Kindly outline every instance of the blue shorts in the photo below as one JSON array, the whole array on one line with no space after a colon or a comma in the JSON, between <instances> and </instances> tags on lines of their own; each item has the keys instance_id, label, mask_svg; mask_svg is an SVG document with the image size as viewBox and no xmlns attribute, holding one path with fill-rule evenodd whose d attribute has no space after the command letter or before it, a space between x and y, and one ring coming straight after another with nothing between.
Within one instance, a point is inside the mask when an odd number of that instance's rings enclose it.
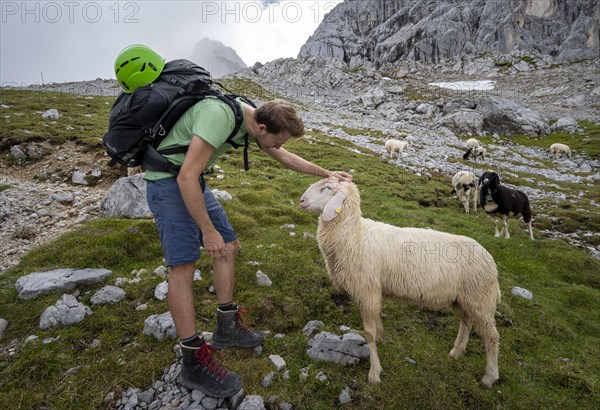
<instances>
[{"instance_id":1,"label":"blue shorts","mask_svg":"<svg viewBox=\"0 0 600 410\"><path fill-rule=\"evenodd\" d=\"M147 181L147 199L149 207L154 216L154 220L158 230L165 260L167 266L175 266L197 261L200 257L200 247L202 243L202 235L200 229L187 210L179 189L176 178L167 178L155 181ZM227 217L223 208L210 189L206 186L204 194L204 199L207 211L211 221L216 229L221 235L225 243L235 241L237 237Z\"/></svg>"}]
</instances>

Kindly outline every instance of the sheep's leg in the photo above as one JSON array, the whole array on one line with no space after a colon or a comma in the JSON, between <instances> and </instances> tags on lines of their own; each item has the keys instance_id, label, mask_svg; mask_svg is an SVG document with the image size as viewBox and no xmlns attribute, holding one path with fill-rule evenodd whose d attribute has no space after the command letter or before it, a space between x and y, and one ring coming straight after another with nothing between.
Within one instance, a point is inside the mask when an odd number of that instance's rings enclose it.
<instances>
[{"instance_id":1,"label":"sheep's leg","mask_svg":"<svg viewBox=\"0 0 600 410\"><path fill-rule=\"evenodd\" d=\"M470 336L471 326L465 321L461 319L459 330L453 348L450 352L449 355L456 360L460 358L466 349L467 344Z\"/></svg>"},{"instance_id":2,"label":"sheep's leg","mask_svg":"<svg viewBox=\"0 0 600 410\"><path fill-rule=\"evenodd\" d=\"M469 206L468 199L467 195L463 192L461 191L457 191L457 196L458 194L459 199L463 205L464 209L466 213L469 213Z\"/></svg>"},{"instance_id":3,"label":"sheep's leg","mask_svg":"<svg viewBox=\"0 0 600 410\"><path fill-rule=\"evenodd\" d=\"M486 374L481 380L482 385L487 388L491 388L495 382L499 379L498 359L499 349L499 337L493 317L492 319L481 322L479 326L476 326L476 330L480 335L484 341L486 353Z\"/></svg>"},{"instance_id":4,"label":"sheep's leg","mask_svg":"<svg viewBox=\"0 0 600 410\"><path fill-rule=\"evenodd\" d=\"M534 237L532 231L532 225L530 220L528 223L528 228L531 241L532 240L534 240Z\"/></svg>"},{"instance_id":5,"label":"sheep's leg","mask_svg":"<svg viewBox=\"0 0 600 410\"><path fill-rule=\"evenodd\" d=\"M501 233L500 234L501 236L503 231L504 233L504 237L507 239L511 238L510 237L510 235L508 231L508 226L509 220L508 216L504 215L502 215L503 224L503 228Z\"/></svg>"},{"instance_id":6,"label":"sheep's leg","mask_svg":"<svg viewBox=\"0 0 600 410\"><path fill-rule=\"evenodd\" d=\"M368 377L369 384L381 383L380 374L382 370L378 356L376 343L378 322L380 322L380 311L375 312L363 310L362 313L366 338L368 342L370 351L370 369Z\"/></svg>"},{"instance_id":7,"label":"sheep's leg","mask_svg":"<svg viewBox=\"0 0 600 410\"><path fill-rule=\"evenodd\" d=\"M449 354L452 358L457 359L463 354L465 350L470 336L471 326L468 321L467 317L463 310L457 306L453 306L452 310L455 316L456 316L461 320L459 330L453 348Z\"/></svg>"},{"instance_id":8,"label":"sheep's leg","mask_svg":"<svg viewBox=\"0 0 600 410\"><path fill-rule=\"evenodd\" d=\"M383 325L381 319L381 315L378 315L377 317L376 332L376 341L381 341L383 338L384 334L384 330Z\"/></svg>"},{"instance_id":9,"label":"sheep's leg","mask_svg":"<svg viewBox=\"0 0 600 410\"><path fill-rule=\"evenodd\" d=\"M489 219L494 223L495 233L495 237L499 237L500 235L497 228L497 221L495 217L490 214L488 214Z\"/></svg>"}]
</instances>

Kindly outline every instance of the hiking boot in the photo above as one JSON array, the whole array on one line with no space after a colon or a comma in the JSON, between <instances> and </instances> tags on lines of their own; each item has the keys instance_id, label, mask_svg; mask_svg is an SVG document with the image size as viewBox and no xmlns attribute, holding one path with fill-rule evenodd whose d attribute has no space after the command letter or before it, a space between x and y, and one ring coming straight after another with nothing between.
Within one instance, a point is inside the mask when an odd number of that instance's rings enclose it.
<instances>
[{"instance_id":1,"label":"hiking boot","mask_svg":"<svg viewBox=\"0 0 600 410\"><path fill-rule=\"evenodd\" d=\"M239 392L242 387L242 380L240 376L232 372L217 364L211 353L217 349L210 345L205 343L198 347L190 347L180 344L183 358L183 362L179 381L181 385L191 390L198 390L210 397L222 398L229 397Z\"/></svg>"},{"instance_id":2,"label":"hiking boot","mask_svg":"<svg viewBox=\"0 0 600 410\"><path fill-rule=\"evenodd\" d=\"M217 327L212 338L212 345L218 349L225 349L230 347L253 348L260 345L264 339L263 335L253 331L241 322L240 314L245 314L249 311L244 308L237 308L236 310L226 311L217 310Z\"/></svg>"}]
</instances>

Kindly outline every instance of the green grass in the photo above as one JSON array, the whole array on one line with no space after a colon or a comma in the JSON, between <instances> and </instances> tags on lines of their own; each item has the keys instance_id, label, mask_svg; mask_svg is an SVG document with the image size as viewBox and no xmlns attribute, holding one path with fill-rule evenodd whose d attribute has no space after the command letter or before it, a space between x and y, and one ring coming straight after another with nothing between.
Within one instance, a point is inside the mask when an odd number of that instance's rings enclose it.
<instances>
[{"instance_id":1,"label":"green grass","mask_svg":"<svg viewBox=\"0 0 600 410\"><path fill-rule=\"evenodd\" d=\"M11 108L0 110L0 148L7 149L12 143L7 144L3 141L27 142L44 140L54 144L61 144L68 140L74 140L86 145L99 146L108 124L108 114L114 101L114 97L94 96L84 96L57 92L35 91L28 91L0 88L0 103L7 105ZM51 108L57 108L60 116L57 120L42 118L42 113Z\"/></svg>"},{"instance_id":2,"label":"green grass","mask_svg":"<svg viewBox=\"0 0 600 410\"><path fill-rule=\"evenodd\" d=\"M459 324L449 312L433 312L392 301L384 302L385 339L377 345L384 372L381 385L367 385L368 362L346 367L311 361L305 353L308 344L300 330L310 320L323 320L326 330L337 332L339 324L362 329L358 309L346 295L332 288L315 240L305 237L302 233L316 234L317 215L301 211L297 200L315 178L288 171L253 147L250 154L250 172L242 174L242 152L233 151L221 161L225 179L208 179L209 186L232 193L233 200L223 204L243 246L236 267L236 301L251 309L251 327L287 335L283 340L267 337L261 357L244 350L226 350L220 355L223 363L243 376L246 392L267 398L273 395L302 409L329 409L338 407L338 396L345 386L351 386L352 401L345 409L445 408L510 409L518 408L591 409L598 408L600 381L600 261L560 240L546 239L533 225L537 240L530 242L521 221L511 220L511 240L493 238L493 227L484 213L466 215L457 199L450 197L449 177L434 174L430 180L406 173L360 148L354 153L352 143L316 132L312 144L303 139L286 143L288 149L329 169L355 170L354 179L361 191L363 216L402 226L430 228L473 237L491 252L498 266L502 298L497 319L501 340L499 363L501 378L491 391L480 388L478 382L485 370L484 348L480 338L473 334L465 355L458 361L448 358ZM154 288L161 280L146 273L140 283L124 285L127 297L117 305L93 307L94 314L76 326L38 330L39 316L61 296L55 293L27 301L18 299L14 287L15 279L35 271L59 268L104 268L112 270L111 285L116 277L131 277L131 271L144 268L151 272L163 262L157 232L151 220L102 219L93 221L26 255L18 266L0 277L0 316L10 322L0 346L0 408L96 409L110 407L102 400L109 391L120 393L130 387L149 388L174 361L173 341L160 342L142 334L143 322L148 315L167 312L167 302L153 299ZM209 293L211 260L205 256L197 263L205 280L193 283L199 329L213 331L215 324L215 296ZM270 370L267 355L279 354L286 360L291 379L286 381L278 376L268 390L259 383ZM512 286L521 286L534 292L531 302L510 294ZM273 280L272 287L257 287L254 280L258 268ZM80 298L86 305L100 285L82 287ZM299 383L299 369L310 365L309 380ZM325 371L329 381L320 384L313 378L318 371ZM296 224L295 237L282 224ZM135 311L139 303L148 303L147 311ZM30 334L39 336L38 341L23 343ZM100 339L100 347L90 348L93 339ZM9 358L8 347L15 345L16 353ZM58 337L55 341L42 345L41 340ZM69 376L62 376L71 368L79 369Z\"/></svg>"}]
</instances>

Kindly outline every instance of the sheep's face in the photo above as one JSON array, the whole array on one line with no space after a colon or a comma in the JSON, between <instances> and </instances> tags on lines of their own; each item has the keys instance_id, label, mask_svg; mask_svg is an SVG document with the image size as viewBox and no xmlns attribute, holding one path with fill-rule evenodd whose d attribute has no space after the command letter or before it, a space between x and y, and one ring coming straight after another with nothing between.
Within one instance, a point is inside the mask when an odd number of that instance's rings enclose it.
<instances>
[{"instance_id":1,"label":"sheep's face","mask_svg":"<svg viewBox=\"0 0 600 410\"><path fill-rule=\"evenodd\" d=\"M481 190L486 193L490 192L493 193L499 188L500 184L500 179L498 174L494 172L490 171L486 171L480 178L480 182Z\"/></svg>"},{"instance_id":2,"label":"sheep's face","mask_svg":"<svg viewBox=\"0 0 600 410\"><path fill-rule=\"evenodd\" d=\"M312 184L305 192L300 199L300 205L303 210L318 212L322 213L322 217L325 221L329 221L333 219L340 213L345 196L343 192L342 186L347 183L341 182L335 178L328 178Z\"/></svg>"}]
</instances>

